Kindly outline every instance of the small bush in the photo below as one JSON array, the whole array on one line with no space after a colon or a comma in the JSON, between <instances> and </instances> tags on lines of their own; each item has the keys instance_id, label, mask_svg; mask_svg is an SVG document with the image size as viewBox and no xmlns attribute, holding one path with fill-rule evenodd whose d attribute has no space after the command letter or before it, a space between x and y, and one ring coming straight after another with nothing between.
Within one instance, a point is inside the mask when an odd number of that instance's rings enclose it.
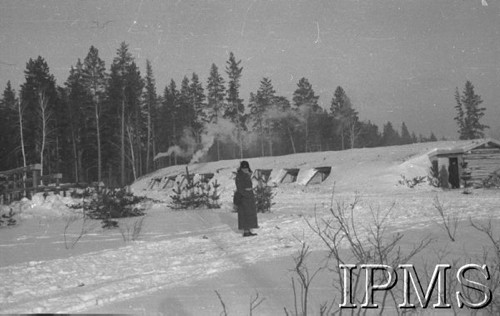
<instances>
[{"instance_id":1,"label":"small bush","mask_svg":"<svg viewBox=\"0 0 500 316\"><path fill-rule=\"evenodd\" d=\"M435 187L441 187L441 183L439 170L437 162L433 162L431 167L429 168L429 172L427 178L429 184Z\"/></svg>"},{"instance_id":2,"label":"small bush","mask_svg":"<svg viewBox=\"0 0 500 316\"><path fill-rule=\"evenodd\" d=\"M450 212L446 208L442 202L440 201L438 196L435 196L433 205L439 215L441 224L440 227L444 229L447 233L451 241L455 243L455 237L459 224L459 218L455 215L450 215Z\"/></svg>"},{"instance_id":3,"label":"small bush","mask_svg":"<svg viewBox=\"0 0 500 316\"><path fill-rule=\"evenodd\" d=\"M124 242L139 240L138 239L143 229L144 217L141 217L141 218L134 221L132 225L130 225L126 223L119 228L121 234Z\"/></svg>"},{"instance_id":4,"label":"small bush","mask_svg":"<svg viewBox=\"0 0 500 316\"><path fill-rule=\"evenodd\" d=\"M193 177L189 172L188 168L186 166L186 183L177 183L175 188L173 188L173 195L171 195L171 202L169 206L173 209L180 209L207 208L211 209L216 208L220 208L219 199L220 195L218 192L219 185L216 180L212 184L199 181L195 182Z\"/></svg>"},{"instance_id":5,"label":"small bush","mask_svg":"<svg viewBox=\"0 0 500 316\"><path fill-rule=\"evenodd\" d=\"M255 194L256 206L257 212L264 213L270 212L272 207L275 203L272 201L276 194L277 193L273 192L273 188L269 186L268 186L264 183L263 185L259 185L254 189Z\"/></svg>"},{"instance_id":6,"label":"small bush","mask_svg":"<svg viewBox=\"0 0 500 316\"><path fill-rule=\"evenodd\" d=\"M449 176L448 171L444 165L439 169L437 162L433 162L431 167L429 168L429 172L427 178L428 183L434 187L448 189L449 187L449 180L448 182Z\"/></svg>"},{"instance_id":7,"label":"small bush","mask_svg":"<svg viewBox=\"0 0 500 316\"><path fill-rule=\"evenodd\" d=\"M483 180L482 186L485 188L500 188L500 170L497 170L486 178L486 179Z\"/></svg>"},{"instance_id":8,"label":"small bush","mask_svg":"<svg viewBox=\"0 0 500 316\"><path fill-rule=\"evenodd\" d=\"M105 229L109 229L118 228L119 226L118 221L111 219L107 218L102 220L102 228Z\"/></svg>"},{"instance_id":9,"label":"small bush","mask_svg":"<svg viewBox=\"0 0 500 316\"><path fill-rule=\"evenodd\" d=\"M360 217L358 210L361 201L359 196L355 196L353 201L334 200L332 195L332 203L328 216L319 218L315 215L312 221L305 221L316 235L320 237L328 249L328 257L333 263L334 280L333 285L336 292L343 293L343 278L341 269L339 268L341 264L352 262L358 264L380 264L392 266L409 263L430 244L432 240L428 236L414 241L411 247L402 247L402 241L404 234L400 232L390 232L390 220L395 204L393 204L387 209L369 206L368 218ZM381 311L377 311L377 315L385 315L385 309L392 305L396 311L399 292L393 288L386 291L380 298ZM362 284L363 272L353 270L351 275L352 285L350 291L353 295L353 304L362 304L362 299L355 297L364 290ZM385 276L378 276L373 278L376 284L383 284L387 280ZM327 312L328 302L322 306L322 311ZM343 314L340 309L333 314ZM355 314L363 315L363 311L361 310ZM306 294L303 290L303 301ZM304 309L303 315L308 312ZM305 254L300 257L305 258Z\"/></svg>"},{"instance_id":10,"label":"small bush","mask_svg":"<svg viewBox=\"0 0 500 316\"><path fill-rule=\"evenodd\" d=\"M413 188L419 184L425 182L426 178L425 176L417 176L411 179L407 179L404 175L401 175L401 179L398 182L399 184L404 185L410 188Z\"/></svg>"},{"instance_id":11,"label":"small bush","mask_svg":"<svg viewBox=\"0 0 500 316\"><path fill-rule=\"evenodd\" d=\"M17 221L13 218L15 215L12 209L13 208L9 208L9 212L7 214L4 210L0 209L0 213L4 213L0 215L0 227L12 226L16 225Z\"/></svg>"},{"instance_id":12,"label":"small bush","mask_svg":"<svg viewBox=\"0 0 500 316\"><path fill-rule=\"evenodd\" d=\"M144 216L144 210L137 205L137 204L146 198L134 196L133 194L127 192L123 189L118 190L110 190L96 191L92 194L85 194L82 196L90 196L90 199L84 198L81 204L69 206L72 208L78 209L83 208L86 218L102 220L102 228L114 228L118 227L118 222L112 219L139 216ZM91 192L89 189L84 192Z\"/></svg>"}]
</instances>

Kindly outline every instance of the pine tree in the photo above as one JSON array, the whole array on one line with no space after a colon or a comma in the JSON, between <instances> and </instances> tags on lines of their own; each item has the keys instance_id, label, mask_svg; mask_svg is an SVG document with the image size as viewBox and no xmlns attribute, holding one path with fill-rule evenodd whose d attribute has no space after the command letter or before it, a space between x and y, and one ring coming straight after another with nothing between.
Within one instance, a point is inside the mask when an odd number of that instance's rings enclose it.
<instances>
[{"instance_id":1,"label":"pine tree","mask_svg":"<svg viewBox=\"0 0 500 316\"><path fill-rule=\"evenodd\" d=\"M219 191L220 184L218 184L216 180L212 183L205 183L201 181L195 181L193 173L190 173L188 168L186 165L186 172L183 181L176 183L176 186L172 190L170 207L176 210L201 208L206 207L210 209L216 208L220 208L219 200L220 196Z\"/></svg>"},{"instance_id":2,"label":"pine tree","mask_svg":"<svg viewBox=\"0 0 500 316\"><path fill-rule=\"evenodd\" d=\"M104 115L106 116L106 121L102 125L106 127L104 131L106 142L106 152L105 154L107 163L114 165L119 161L119 185L124 186L126 182L127 176L125 169L125 133L127 101L125 92L126 88L126 78L129 68L133 61L132 55L128 50L128 45L123 41L117 51L110 68L110 75L107 96L108 100ZM119 144L119 156L116 155L116 149L111 146Z\"/></svg>"},{"instance_id":3,"label":"pine tree","mask_svg":"<svg viewBox=\"0 0 500 316\"><path fill-rule=\"evenodd\" d=\"M175 82L172 78L169 85L164 89L164 101L163 108L166 115L164 124L170 127L168 135L168 147L176 145L179 143L180 136L179 115L180 117L179 108L179 103L180 95ZM174 164L178 164L177 156L174 152Z\"/></svg>"},{"instance_id":4,"label":"pine tree","mask_svg":"<svg viewBox=\"0 0 500 316\"><path fill-rule=\"evenodd\" d=\"M410 144L413 142L412 137L410 134L406 125L405 122L403 122L401 128L401 144Z\"/></svg>"},{"instance_id":5,"label":"pine tree","mask_svg":"<svg viewBox=\"0 0 500 316\"><path fill-rule=\"evenodd\" d=\"M340 133L342 145L342 150L346 149L345 143L347 139L350 139L351 141L350 147L353 148L355 143L356 138L359 132L359 124L358 113L353 108L351 102L349 98L346 94L342 87L338 86L335 91L334 96L331 102L330 110L333 116L339 124L338 131Z\"/></svg>"},{"instance_id":6,"label":"pine tree","mask_svg":"<svg viewBox=\"0 0 500 316\"><path fill-rule=\"evenodd\" d=\"M391 122L387 122L384 126L383 128L382 137L382 146L387 146L398 145L400 142L400 137L398 133L393 127Z\"/></svg>"},{"instance_id":7,"label":"pine tree","mask_svg":"<svg viewBox=\"0 0 500 316\"><path fill-rule=\"evenodd\" d=\"M266 182L261 179L257 179L259 184L255 188L255 203L257 212L264 213L271 212L271 207L275 204L273 200L277 193L273 191L273 187L266 184Z\"/></svg>"},{"instance_id":8,"label":"pine tree","mask_svg":"<svg viewBox=\"0 0 500 316\"><path fill-rule=\"evenodd\" d=\"M99 56L98 50L93 46L91 46L85 59L82 74L82 82L87 92L92 98L94 122L96 142L97 146L97 181L102 182L102 149L101 126L101 104L104 98L104 94L106 90L107 78L104 61Z\"/></svg>"},{"instance_id":9,"label":"pine tree","mask_svg":"<svg viewBox=\"0 0 500 316\"><path fill-rule=\"evenodd\" d=\"M128 70L127 78L126 101L127 99L128 110L125 127L126 129L126 137L128 138L130 167L132 167L133 180L142 175L143 165L143 142L147 124L143 109L142 98L144 83L139 69L135 62L132 62Z\"/></svg>"},{"instance_id":10,"label":"pine tree","mask_svg":"<svg viewBox=\"0 0 500 316\"><path fill-rule=\"evenodd\" d=\"M431 133L428 140L429 142L433 142L437 141L437 137L435 136L433 132L431 132Z\"/></svg>"},{"instance_id":11,"label":"pine tree","mask_svg":"<svg viewBox=\"0 0 500 316\"><path fill-rule=\"evenodd\" d=\"M330 150L334 150L334 146L335 126L332 122L332 116L325 109L321 109L316 116L315 124L319 132L320 148L321 151ZM361 125L359 122L356 126L355 134L354 132L355 139L351 139L351 141L355 141L357 147L358 145L358 141ZM354 143L350 142L352 143L354 147Z\"/></svg>"},{"instance_id":12,"label":"pine tree","mask_svg":"<svg viewBox=\"0 0 500 316\"><path fill-rule=\"evenodd\" d=\"M219 120L223 115L224 101L226 93L225 91L224 80L220 74L218 73L218 69L216 65L212 64L209 76L207 82L207 121L213 124L217 124ZM217 160L221 160L220 149L220 141L217 136L215 140L216 144L216 148Z\"/></svg>"},{"instance_id":13,"label":"pine tree","mask_svg":"<svg viewBox=\"0 0 500 316\"><path fill-rule=\"evenodd\" d=\"M194 110L194 119L192 123L192 127L195 134L198 142L199 142L207 119L206 106L205 102L206 96L205 96L203 87L201 83L197 74L193 72L191 79L191 83L189 87L189 97L191 105Z\"/></svg>"},{"instance_id":14,"label":"pine tree","mask_svg":"<svg viewBox=\"0 0 500 316\"><path fill-rule=\"evenodd\" d=\"M194 105L191 98L191 91L189 79L185 75L182 81L181 85L179 97L179 105L178 103L179 110L179 114L180 114L179 118L182 131L187 129L192 133L194 133L194 127L196 118L196 114Z\"/></svg>"},{"instance_id":15,"label":"pine tree","mask_svg":"<svg viewBox=\"0 0 500 316\"><path fill-rule=\"evenodd\" d=\"M244 121L244 109L243 100L239 98L239 93L241 74L244 67L240 67L241 60L237 61L231 51L230 54L229 59L226 63L226 72L229 78L226 98L227 102L223 117L229 120L235 124L237 130L237 134L240 158L243 158L243 132L245 128Z\"/></svg>"},{"instance_id":16,"label":"pine tree","mask_svg":"<svg viewBox=\"0 0 500 316\"><path fill-rule=\"evenodd\" d=\"M70 108L67 102L65 102L66 98L66 92L65 87L57 86L56 90L57 94L57 98L54 107L54 113L55 123L54 138L51 145L49 142L49 148L50 152L49 157L54 157L49 165L49 172L52 173L56 172L68 175L67 180L74 182L72 177L74 167L72 163L73 155L72 148L71 123L69 119L70 115Z\"/></svg>"},{"instance_id":17,"label":"pine tree","mask_svg":"<svg viewBox=\"0 0 500 316\"><path fill-rule=\"evenodd\" d=\"M253 122L252 128L259 133L261 140L261 156L265 156L264 147L265 139L267 133L270 145L270 148L272 148L272 141L269 136L270 132L270 124L269 120L266 120L266 113L270 110L273 105L275 98L276 98L274 89L270 79L266 78L262 78L259 89L256 94L251 93L250 98L250 102L249 106L250 110L250 118ZM272 150L270 149L270 154L272 154Z\"/></svg>"},{"instance_id":18,"label":"pine tree","mask_svg":"<svg viewBox=\"0 0 500 316\"><path fill-rule=\"evenodd\" d=\"M47 165L51 163L50 151L46 151L45 145L45 141L52 143L51 141L56 133L55 128L55 121L49 117L51 113L54 113L54 107L57 101L57 97L56 86L54 77L50 72L49 68L43 57L39 56L36 60L30 59L26 65L25 76L26 82L22 85L20 94L22 103L21 107L24 108L23 117L23 130L26 153L27 164L40 163L40 157L46 157L45 162ZM42 105L44 108L44 117L42 117ZM43 129L47 132L44 136Z\"/></svg>"},{"instance_id":19,"label":"pine tree","mask_svg":"<svg viewBox=\"0 0 500 316\"><path fill-rule=\"evenodd\" d=\"M69 76L65 83L66 88L63 99L67 103L71 140L72 155L74 182L88 181L85 170L91 168L94 163L95 156L90 159L90 152L94 155L95 143L90 139L95 136L95 128L91 128L94 122L93 107L94 105L92 97L88 90L85 86L83 78L83 65L78 58L77 65L71 67Z\"/></svg>"},{"instance_id":20,"label":"pine tree","mask_svg":"<svg viewBox=\"0 0 500 316\"><path fill-rule=\"evenodd\" d=\"M120 163L120 183L123 187L127 182L128 176L126 160L127 157L132 170L133 176L137 177L137 171L141 169L140 139L142 120L141 100L142 90L144 84L140 75L140 71L136 65L126 43L122 42L117 50L116 56L113 60L111 67L109 84L108 89L108 99L109 107L107 108L108 114L106 124L110 134L108 135L110 144L108 149L112 149L114 144L120 143L120 153L119 157ZM109 155L108 164L116 157L113 150L106 153ZM112 118L119 117L119 122L113 121ZM114 141L118 138L118 142Z\"/></svg>"},{"instance_id":21,"label":"pine tree","mask_svg":"<svg viewBox=\"0 0 500 316\"><path fill-rule=\"evenodd\" d=\"M16 105L18 101L16 95L15 90L12 89L11 83L9 80L2 94L2 98L0 101L0 170L4 170L16 168L18 165L18 156L15 149L18 148L18 134L19 129L17 126L18 119L16 118L17 114Z\"/></svg>"},{"instance_id":22,"label":"pine tree","mask_svg":"<svg viewBox=\"0 0 500 316\"><path fill-rule=\"evenodd\" d=\"M271 122L272 129L282 141L277 143L281 145L281 154L297 153L296 142L296 132L300 129L302 122L302 118L297 109L291 107L290 101L285 97L281 96L277 96L274 101L273 112L268 118Z\"/></svg>"},{"instance_id":23,"label":"pine tree","mask_svg":"<svg viewBox=\"0 0 500 316\"><path fill-rule=\"evenodd\" d=\"M418 139L415 133L416 132L412 132L411 136L412 142L413 143L417 143L418 141Z\"/></svg>"},{"instance_id":24,"label":"pine tree","mask_svg":"<svg viewBox=\"0 0 500 316\"><path fill-rule=\"evenodd\" d=\"M376 124L371 123L371 121L367 121L369 122L360 122L360 131L358 139L358 146L361 147L375 147L380 146L382 139L381 141L381 136L379 132L378 127Z\"/></svg>"},{"instance_id":25,"label":"pine tree","mask_svg":"<svg viewBox=\"0 0 500 316\"><path fill-rule=\"evenodd\" d=\"M306 78L301 78L297 84L297 88L294 92L293 97L293 102L296 107L302 115L305 124L304 149L306 152L310 151L310 143L313 134L314 137L315 130L311 123L313 115L320 109L318 103L319 96L316 96L312 86Z\"/></svg>"},{"instance_id":26,"label":"pine tree","mask_svg":"<svg viewBox=\"0 0 500 316\"><path fill-rule=\"evenodd\" d=\"M463 91L463 95L460 95L457 86L455 94L457 116L454 118L459 127L459 139L472 139L483 138L485 129L489 128L489 126L480 123L480 120L484 115L486 108L482 107L479 107L482 102L481 97L474 92L474 87L470 81L466 81L465 87Z\"/></svg>"}]
</instances>

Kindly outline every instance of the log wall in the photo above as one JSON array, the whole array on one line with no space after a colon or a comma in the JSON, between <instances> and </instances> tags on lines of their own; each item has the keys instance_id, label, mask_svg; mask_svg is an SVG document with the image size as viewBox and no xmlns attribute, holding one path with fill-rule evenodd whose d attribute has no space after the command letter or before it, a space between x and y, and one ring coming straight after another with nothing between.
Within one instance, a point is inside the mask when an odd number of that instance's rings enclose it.
<instances>
[{"instance_id":1,"label":"log wall","mask_svg":"<svg viewBox=\"0 0 500 316\"><path fill-rule=\"evenodd\" d=\"M467 164L467 168L470 173L470 182L476 185L481 185L483 181L489 176L496 171L500 170L500 148L492 147L494 148L480 148L474 149L464 155L464 160Z\"/></svg>"}]
</instances>

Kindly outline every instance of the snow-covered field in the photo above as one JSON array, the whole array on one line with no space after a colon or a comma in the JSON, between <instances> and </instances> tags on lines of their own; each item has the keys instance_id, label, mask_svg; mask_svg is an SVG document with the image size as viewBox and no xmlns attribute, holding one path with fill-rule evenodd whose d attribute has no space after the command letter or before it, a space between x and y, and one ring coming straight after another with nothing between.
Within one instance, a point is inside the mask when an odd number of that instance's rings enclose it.
<instances>
[{"instance_id":1,"label":"snow-covered field","mask_svg":"<svg viewBox=\"0 0 500 316\"><path fill-rule=\"evenodd\" d=\"M168 208L170 189L151 188L152 180L184 172L185 165L161 169L136 181L129 189L136 194L147 196L154 200L145 202L146 214L139 239L131 241L130 230L139 218L120 219L120 229L104 230L98 221L83 221L77 211L66 207L78 201L58 196L36 196L33 200L17 202L9 206L17 213L18 226L0 229L0 313L90 312L180 315L220 315L222 307L214 291L219 291L232 315L247 315L249 298L257 292L266 300L254 311L255 315L283 314L283 306L292 307L293 295L290 284L293 257L305 242L316 252L314 264L318 264L326 247L305 221L327 217L332 200L350 202L357 194L362 201L356 208L356 223L362 227L370 223L370 208L388 209L394 204L388 224L392 231L399 231L414 237L433 235L437 240L433 245L433 251L449 245L438 223L438 216L432 202L437 195L449 213L462 219L456 242L448 248L463 258L473 257L485 241L468 226L468 217L481 222L490 218L497 224L500 217L500 192L496 190L473 190L471 194L462 194L463 190L443 191L423 183L412 189L398 183L402 174L407 178L426 175L430 164L425 154L437 147L452 146L454 142L437 142L380 148L301 154L249 159L252 169L272 169L271 180L282 168L300 168L298 183L278 184L272 212L259 215L258 237L242 238L236 227L236 214L232 212L233 172L239 164L239 159L192 165L188 169L194 173L214 173L214 178L220 183L222 207L216 210L197 210L175 211ZM323 183L305 186L299 182L316 167L331 167L331 174ZM327 276L313 285L313 289L324 295L312 300L311 309L317 312L322 299L330 297Z\"/></svg>"}]
</instances>

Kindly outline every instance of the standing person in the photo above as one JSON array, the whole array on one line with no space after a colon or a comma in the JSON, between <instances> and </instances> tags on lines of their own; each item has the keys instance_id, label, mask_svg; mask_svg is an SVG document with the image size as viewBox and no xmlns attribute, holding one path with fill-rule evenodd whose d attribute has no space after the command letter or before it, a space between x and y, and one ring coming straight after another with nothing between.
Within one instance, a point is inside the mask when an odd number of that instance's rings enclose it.
<instances>
[{"instance_id":1,"label":"standing person","mask_svg":"<svg viewBox=\"0 0 500 316\"><path fill-rule=\"evenodd\" d=\"M239 168L238 168L235 180L236 188L236 194L239 195L239 199L237 207L238 215L238 229L243 230L243 237L254 236L258 234L252 232L251 229L258 228L257 215L254 192L253 192L251 176L252 172L247 161L242 161Z\"/></svg>"},{"instance_id":2,"label":"standing person","mask_svg":"<svg viewBox=\"0 0 500 316\"><path fill-rule=\"evenodd\" d=\"M452 189L455 189L460 188L459 171L458 167L458 163L457 161L453 159L454 160L449 159L451 160L448 168L449 178L449 182L451 185Z\"/></svg>"}]
</instances>

